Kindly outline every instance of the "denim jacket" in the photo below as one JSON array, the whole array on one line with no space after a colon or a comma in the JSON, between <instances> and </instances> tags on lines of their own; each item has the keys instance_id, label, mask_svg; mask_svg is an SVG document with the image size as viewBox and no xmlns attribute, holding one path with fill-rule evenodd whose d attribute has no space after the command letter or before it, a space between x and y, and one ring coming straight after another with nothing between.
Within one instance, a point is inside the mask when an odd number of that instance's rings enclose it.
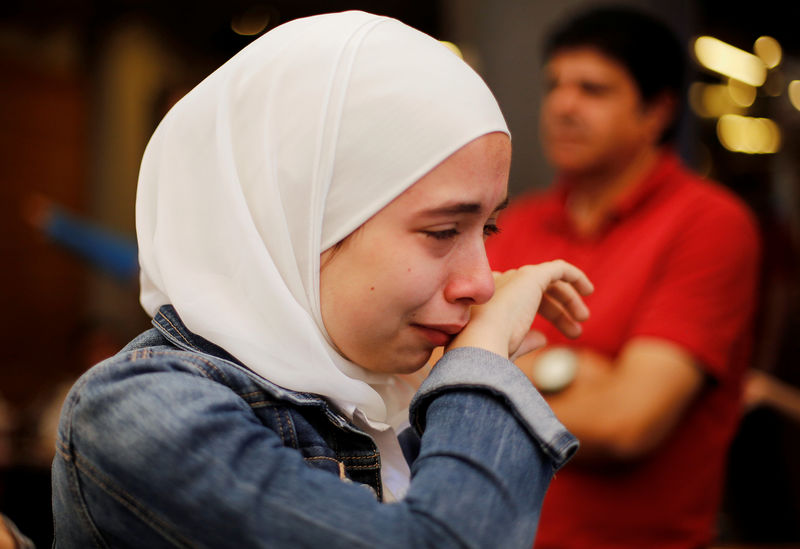
<instances>
[{"instance_id":1,"label":"denim jacket","mask_svg":"<svg viewBox=\"0 0 800 549\"><path fill-rule=\"evenodd\" d=\"M380 458L373 440L317 395L289 391L262 379L220 348L186 330L171 306L165 306L155 315L154 328L142 334L115 356L93 367L76 382L63 407L53 468L53 506L57 548L124 547L289 547L362 548L531 547L542 501L553 473L576 451L577 441L562 426L523 374L509 360L479 348L460 348L444 354L412 401L410 419L413 430L400 438L418 442L411 466L412 480L406 496L398 502L382 503Z\"/></svg>"}]
</instances>

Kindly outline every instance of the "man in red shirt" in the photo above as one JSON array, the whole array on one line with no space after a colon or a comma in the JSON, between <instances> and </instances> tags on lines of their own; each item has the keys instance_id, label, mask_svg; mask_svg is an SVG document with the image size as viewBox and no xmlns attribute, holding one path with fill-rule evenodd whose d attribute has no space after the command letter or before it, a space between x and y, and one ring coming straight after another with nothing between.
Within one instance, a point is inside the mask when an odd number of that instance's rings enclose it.
<instances>
[{"instance_id":1,"label":"man in red shirt","mask_svg":"<svg viewBox=\"0 0 800 549\"><path fill-rule=\"evenodd\" d=\"M544 393L559 418L582 442L573 462L558 473L544 502L536 548L695 548L711 544L722 487L726 451L738 421L742 376L748 364L759 261L759 240L754 219L734 193L687 170L670 147L681 95L684 66L683 47L666 27L646 15L624 9L601 8L573 20L554 34L545 49L546 92L541 108L541 134L546 154L559 175L551 190L518 199L499 217L500 234L486 242L493 269L501 271L560 257L581 267L597 288L586 301L592 313L578 340L567 340L542 322L533 325L548 337L548 346L517 361Z\"/></svg>"}]
</instances>

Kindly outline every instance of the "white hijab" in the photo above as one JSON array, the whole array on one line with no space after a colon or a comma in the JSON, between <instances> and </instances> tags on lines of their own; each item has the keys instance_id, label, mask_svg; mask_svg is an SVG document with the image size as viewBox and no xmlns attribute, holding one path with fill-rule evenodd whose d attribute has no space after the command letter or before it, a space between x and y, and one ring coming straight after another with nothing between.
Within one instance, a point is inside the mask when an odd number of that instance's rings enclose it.
<instances>
[{"instance_id":1,"label":"white hijab","mask_svg":"<svg viewBox=\"0 0 800 549\"><path fill-rule=\"evenodd\" d=\"M140 171L136 215L141 271L141 304L153 316L161 305L172 303L188 329L228 351L260 376L287 389L322 395L373 434L381 451L384 481L399 498L408 482L408 473L393 432L404 419L412 391L395 376L370 372L341 356L331 343L322 322L319 299L319 253L336 244L451 154L475 138L494 131L509 132L494 97L479 76L440 42L393 19L353 11L298 19L275 28L250 44L192 90L164 118L147 146Z\"/></svg>"}]
</instances>

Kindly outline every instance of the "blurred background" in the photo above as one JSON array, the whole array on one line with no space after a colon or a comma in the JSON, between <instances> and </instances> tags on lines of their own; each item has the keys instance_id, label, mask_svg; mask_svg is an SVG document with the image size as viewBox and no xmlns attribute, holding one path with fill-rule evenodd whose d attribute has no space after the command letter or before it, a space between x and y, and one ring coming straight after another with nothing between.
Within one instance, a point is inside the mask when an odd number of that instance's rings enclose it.
<instances>
[{"instance_id":1,"label":"blurred background","mask_svg":"<svg viewBox=\"0 0 800 549\"><path fill-rule=\"evenodd\" d=\"M455 46L495 92L514 136L511 195L550 183L551 173L537 144L538 106L541 94L540 45L545 30L572 10L599 2L572 0L231 0L223 2L132 0L4 0L0 6L0 203L0 301L3 313L0 329L0 506L41 548L50 545L49 470L54 425L65 390L88 366L113 353L150 324L138 303L134 236L134 200L139 162L150 134L169 107L207 74L266 30L294 18L325 12L358 9L392 16ZM683 118L680 153L691 166L731 188L748 202L760 221L765 243L762 302L757 328L759 345L752 367L770 372L792 387L800 387L800 319L798 315L800 231L800 4L775 0L753 2L640 0L629 2L661 15L679 32L693 61L687 97L692 105ZM724 509L720 516L720 544L800 544L800 430L797 419L768 405L748 410L734 446Z\"/></svg>"}]
</instances>

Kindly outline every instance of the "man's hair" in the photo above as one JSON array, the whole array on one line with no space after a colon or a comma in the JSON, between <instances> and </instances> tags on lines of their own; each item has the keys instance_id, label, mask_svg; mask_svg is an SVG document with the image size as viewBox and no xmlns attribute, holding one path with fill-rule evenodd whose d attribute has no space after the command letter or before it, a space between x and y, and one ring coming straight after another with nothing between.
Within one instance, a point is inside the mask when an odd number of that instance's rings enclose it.
<instances>
[{"instance_id":1,"label":"man's hair","mask_svg":"<svg viewBox=\"0 0 800 549\"><path fill-rule=\"evenodd\" d=\"M543 62L547 62L552 56L560 51L582 47L592 47L625 67L637 85L643 101L646 105L663 93L673 94L677 104L676 113L671 123L663 132L659 143L665 143L674 140L680 111L683 107L685 76L687 61L684 49L676 34L662 21L644 12L628 6L606 6L591 9L567 21L550 33L544 43L543 52Z\"/></svg>"}]
</instances>

